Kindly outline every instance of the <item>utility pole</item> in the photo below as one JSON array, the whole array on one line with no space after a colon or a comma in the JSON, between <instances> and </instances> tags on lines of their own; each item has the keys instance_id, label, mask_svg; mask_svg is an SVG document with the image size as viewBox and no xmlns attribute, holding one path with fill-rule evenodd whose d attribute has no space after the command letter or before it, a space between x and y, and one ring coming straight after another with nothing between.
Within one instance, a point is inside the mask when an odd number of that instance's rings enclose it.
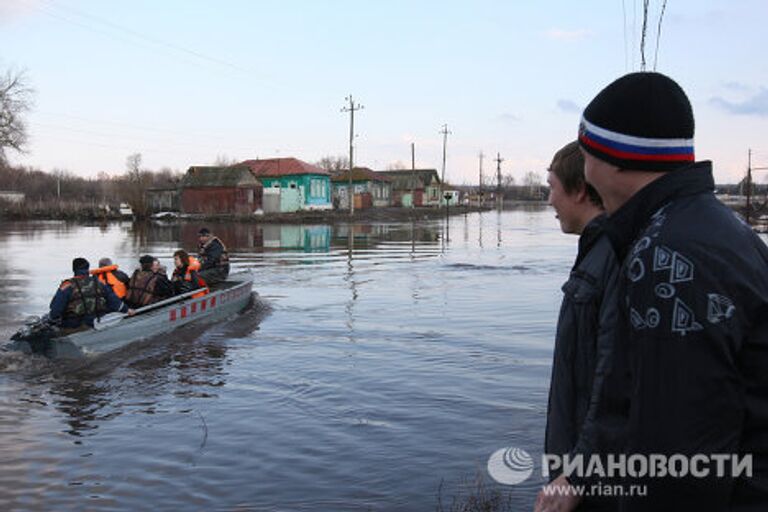
<instances>
[{"instance_id":1,"label":"utility pole","mask_svg":"<svg viewBox=\"0 0 768 512\"><path fill-rule=\"evenodd\" d=\"M484 202L483 191L483 160L485 155L481 150L479 154L479 184L478 205L481 209Z\"/></svg>"},{"instance_id":2,"label":"utility pole","mask_svg":"<svg viewBox=\"0 0 768 512\"><path fill-rule=\"evenodd\" d=\"M415 182L416 178L415 167L415 143L411 142L411 157L412 163L411 172L412 170L411 177L411 208L415 208Z\"/></svg>"},{"instance_id":3,"label":"utility pole","mask_svg":"<svg viewBox=\"0 0 768 512\"><path fill-rule=\"evenodd\" d=\"M750 226L751 196L751 184L752 180L751 171L751 153L752 155L751 148L748 151L748 167L746 181L746 223Z\"/></svg>"},{"instance_id":4,"label":"utility pole","mask_svg":"<svg viewBox=\"0 0 768 512\"><path fill-rule=\"evenodd\" d=\"M752 181L752 171L763 170L768 170L768 167L752 167L751 160L752 153L751 148L748 151L748 168L746 182L747 191L746 194L746 213L745 217L748 225L751 225L750 221L751 217L751 203Z\"/></svg>"},{"instance_id":5,"label":"utility pole","mask_svg":"<svg viewBox=\"0 0 768 512\"><path fill-rule=\"evenodd\" d=\"M501 163L505 160L500 157L500 153L497 152L497 157L495 160L497 164L497 193L496 191L497 199L497 206L501 209L503 202L502 180L501 167Z\"/></svg>"},{"instance_id":6,"label":"utility pole","mask_svg":"<svg viewBox=\"0 0 768 512\"><path fill-rule=\"evenodd\" d=\"M442 172L440 188L440 197L443 197L445 179L446 165L446 154L447 140L447 136L452 133L448 129L448 125L444 124L440 132L443 136L443 144L442 167Z\"/></svg>"},{"instance_id":7,"label":"utility pole","mask_svg":"<svg viewBox=\"0 0 768 512\"><path fill-rule=\"evenodd\" d=\"M349 150L349 160L348 191L349 211L351 217L354 213L354 197L352 181L353 166L354 130L354 112L360 110L365 106L355 103L351 94L344 99L349 102L349 105L341 109L341 112L350 112L350 127Z\"/></svg>"}]
</instances>

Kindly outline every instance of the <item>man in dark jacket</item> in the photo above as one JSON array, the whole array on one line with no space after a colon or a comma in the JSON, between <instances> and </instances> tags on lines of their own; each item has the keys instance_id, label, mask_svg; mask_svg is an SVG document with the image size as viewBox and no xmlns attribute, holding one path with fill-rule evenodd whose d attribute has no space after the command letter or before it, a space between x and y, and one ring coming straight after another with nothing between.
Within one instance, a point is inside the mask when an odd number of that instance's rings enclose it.
<instances>
[{"instance_id":1,"label":"man in dark jacket","mask_svg":"<svg viewBox=\"0 0 768 512\"><path fill-rule=\"evenodd\" d=\"M199 245L200 277L210 286L225 280L229 273L229 258L226 248L219 238L213 235L208 228L201 228L198 234Z\"/></svg>"},{"instance_id":2,"label":"man in dark jacket","mask_svg":"<svg viewBox=\"0 0 768 512\"><path fill-rule=\"evenodd\" d=\"M173 287L167 276L155 258L150 255L144 255L139 260L141 267L134 272L129 282L128 292L126 296L126 302L133 307L138 308L146 306L170 297L173 295Z\"/></svg>"},{"instance_id":3,"label":"man in dark jacket","mask_svg":"<svg viewBox=\"0 0 768 512\"><path fill-rule=\"evenodd\" d=\"M550 167L547 181L550 187L549 202L554 208L563 233L580 234L578 254L568 280L562 288L564 293L556 332L545 441L545 453L561 457L567 454L573 457L578 454L586 457L606 449L594 431L588 411L603 384L602 373L609 364L616 335L616 284L618 276L618 265L609 241L603 231L605 218L601 200L595 189L584 181L584 161L578 143L574 141L557 152ZM578 496L541 491L538 497L536 511L575 506L579 500ZM588 496L581 504L579 510L601 510L616 504ZM550 468L551 487L567 487L569 483L557 468Z\"/></svg>"},{"instance_id":4,"label":"man in dark jacket","mask_svg":"<svg viewBox=\"0 0 768 512\"><path fill-rule=\"evenodd\" d=\"M61 327L71 329L87 326L92 327L95 319L109 312L122 312L130 314L134 312L116 296L110 287L100 282L97 277L89 275L89 262L83 258L75 258L72 263L73 277L62 282L59 288L51 301L49 315L50 319L60 323Z\"/></svg>"},{"instance_id":5,"label":"man in dark jacket","mask_svg":"<svg viewBox=\"0 0 768 512\"><path fill-rule=\"evenodd\" d=\"M594 98L583 113L578 140L585 155L585 177L598 190L610 216L605 228L621 265L618 307L620 333L613 358L614 374L626 376L626 383L614 388L628 391L625 455L658 456L706 457L707 474L630 475L626 483L646 485L646 497L622 497L622 510L664 511L669 510L768 510L768 248L742 220L715 198L711 162L694 162L694 118L688 98L676 82L657 72L630 73L609 85ZM712 460L712 455L752 456L752 474L740 473L729 463L722 472Z\"/></svg>"}]
</instances>

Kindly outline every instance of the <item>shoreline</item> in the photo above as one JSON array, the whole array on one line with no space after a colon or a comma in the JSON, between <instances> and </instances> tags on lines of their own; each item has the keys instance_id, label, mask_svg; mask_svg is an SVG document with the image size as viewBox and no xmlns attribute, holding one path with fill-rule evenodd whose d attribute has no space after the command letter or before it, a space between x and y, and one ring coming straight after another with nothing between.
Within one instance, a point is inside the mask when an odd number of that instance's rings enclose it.
<instances>
[{"instance_id":1,"label":"shoreline","mask_svg":"<svg viewBox=\"0 0 768 512\"><path fill-rule=\"evenodd\" d=\"M351 217L348 211L337 210L309 211L256 215L218 214L188 214L170 213L166 216L131 219L112 212L106 212L87 207L79 209L39 210L26 211L0 210L0 221L59 221L78 222L145 221L167 223L192 221L197 222L228 222L260 224L309 224L313 223L324 224L359 222L396 222L439 219L448 216L464 215L471 213L495 211L496 208L488 206L451 206L446 211L446 207L418 207L414 209L398 207L369 208L355 211ZM504 205L505 209L533 208L537 209L546 207L547 203L543 201L510 201Z\"/></svg>"}]
</instances>

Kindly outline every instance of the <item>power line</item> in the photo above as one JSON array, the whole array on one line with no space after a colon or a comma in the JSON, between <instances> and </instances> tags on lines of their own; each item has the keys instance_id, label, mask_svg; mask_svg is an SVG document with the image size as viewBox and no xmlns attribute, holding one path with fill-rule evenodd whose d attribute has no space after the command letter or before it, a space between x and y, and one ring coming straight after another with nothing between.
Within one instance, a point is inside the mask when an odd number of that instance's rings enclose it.
<instances>
[{"instance_id":1,"label":"power line","mask_svg":"<svg viewBox=\"0 0 768 512\"><path fill-rule=\"evenodd\" d=\"M636 49L637 41L637 0L633 0L633 6L632 29L632 70L635 70Z\"/></svg>"},{"instance_id":2,"label":"power line","mask_svg":"<svg viewBox=\"0 0 768 512\"><path fill-rule=\"evenodd\" d=\"M193 148L198 149L209 149L212 151L222 151L222 146L212 145L208 144L204 145L191 141L187 142L171 139L160 140L154 137L146 137L134 134L120 134L113 132L108 132L86 129L88 128L76 128L54 124L37 122L31 124L33 130L37 128L50 129L58 131L74 132L99 137L114 138L118 138L122 140L133 140L142 143L150 142L161 143L165 146L172 146L185 149ZM226 146L231 151L249 152L253 151L253 146L243 147Z\"/></svg>"},{"instance_id":3,"label":"power line","mask_svg":"<svg viewBox=\"0 0 768 512\"><path fill-rule=\"evenodd\" d=\"M625 72L629 71L628 70L628 50L627 27L626 4L626 0L622 0L623 29L624 43L624 50Z\"/></svg>"},{"instance_id":4,"label":"power line","mask_svg":"<svg viewBox=\"0 0 768 512\"><path fill-rule=\"evenodd\" d=\"M36 2L29 5L51 17L109 37L133 44L136 38L157 47L168 49L178 54L185 54L198 60L203 61L244 73L253 73L254 70L245 68L219 58L210 56L194 50L164 40L153 36L147 35L127 27L123 26L101 17L90 14L82 10L56 3L50 0L46 0L47 6ZM113 31L108 32L87 23L63 16L62 11L82 19L91 20L103 26L120 31L134 39L132 40L117 36Z\"/></svg>"},{"instance_id":5,"label":"power line","mask_svg":"<svg viewBox=\"0 0 768 512\"><path fill-rule=\"evenodd\" d=\"M662 6L660 14L659 19L657 30L656 46L654 60L654 71L656 71L657 65L658 56L660 39L662 28L662 24L664 15L666 10L667 0L663 0Z\"/></svg>"},{"instance_id":6,"label":"power line","mask_svg":"<svg viewBox=\"0 0 768 512\"><path fill-rule=\"evenodd\" d=\"M92 123L132 130L138 130L142 132L153 132L166 135L172 135L185 138L194 137L199 137L211 140L231 141L231 138L207 133L197 132L182 132L165 128L154 127L150 121L145 125L140 125L99 119L50 111L36 111L35 114L50 117L54 117L67 119L71 119L88 123Z\"/></svg>"},{"instance_id":7,"label":"power line","mask_svg":"<svg viewBox=\"0 0 768 512\"><path fill-rule=\"evenodd\" d=\"M641 55L641 71L645 71L646 67L645 50L646 34L647 30L648 12L649 4L650 0L643 0L643 19L641 37L641 43L640 47Z\"/></svg>"}]
</instances>

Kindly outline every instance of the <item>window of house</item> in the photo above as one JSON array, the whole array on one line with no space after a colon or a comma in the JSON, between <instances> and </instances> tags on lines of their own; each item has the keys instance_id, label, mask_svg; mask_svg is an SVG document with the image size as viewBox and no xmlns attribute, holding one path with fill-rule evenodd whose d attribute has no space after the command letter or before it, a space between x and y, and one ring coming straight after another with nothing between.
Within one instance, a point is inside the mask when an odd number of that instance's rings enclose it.
<instances>
[{"instance_id":1,"label":"window of house","mask_svg":"<svg viewBox=\"0 0 768 512\"><path fill-rule=\"evenodd\" d=\"M311 182L311 195L317 197L326 197L326 185L324 181L319 179L312 179Z\"/></svg>"}]
</instances>

